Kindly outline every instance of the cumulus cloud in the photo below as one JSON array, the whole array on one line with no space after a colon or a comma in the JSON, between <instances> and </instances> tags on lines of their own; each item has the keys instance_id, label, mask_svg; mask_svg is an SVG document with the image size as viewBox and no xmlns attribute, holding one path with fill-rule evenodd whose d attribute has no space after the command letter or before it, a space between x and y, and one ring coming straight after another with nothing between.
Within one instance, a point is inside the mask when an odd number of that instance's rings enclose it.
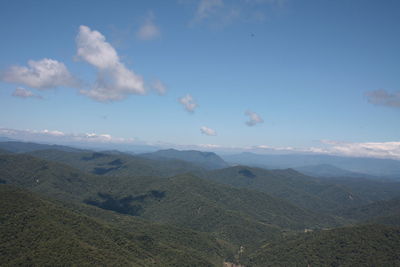
<instances>
[{"instance_id":1,"label":"cumulus cloud","mask_svg":"<svg viewBox=\"0 0 400 267\"><path fill-rule=\"evenodd\" d=\"M179 98L178 101L184 106L187 111L193 113L195 109L198 105L197 104L193 98L190 94L188 94L183 97Z\"/></svg>"},{"instance_id":2,"label":"cumulus cloud","mask_svg":"<svg viewBox=\"0 0 400 267\"><path fill-rule=\"evenodd\" d=\"M144 22L139 29L136 34L136 35L138 39L146 41L147 40L151 40L155 39L160 36L160 31L158 27L156 26L154 22L155 18L154 14L151 12L149 12Z\"/></svg>"},{"instance_id":3,"label":"cumulus cloud","mask_svg":"<svg viewBox=\"0 0 400 267\"><path fill-rule=\"evenodd\" d=\"M390 93L383 89L379 89L379 90L370 91L366 93L367 98L369 103L376 104L374 105L379 105L391 107L400 108L400 92L398 92Z\"/></svg>"},{"instance_id":4,"label":"cumulus cloud","mask_svg":"<svg viewBox=\"0 0 400 267\"><path fill-rule=\"evenodd\" d=\"M249 117L249 119L250 120L246 121L246 125L250 126L254 126L259 123L263 123L264 122L262 118L256 113L248 110L248 111L245 112L245 115Z\"/></svg>"},{"instance_id":5,"label":"cumulus cloud","mask_svg":"<svg viewBox=\"0 0 400 267\"><path fill-rule=\"evenodd\" d=\"M166 85L159 80L154 80L151 85L152 88L160 95L164 95L166 93L167 89Z\"/></svg>"},{"instance_id":6,"label":"cumulus cloud","mask_svg":"<svg viewBox=\"0 0 400 267\"><path fill-rule=\"evenodd\" d=\"M41 99L43 98L39 95L34 94L33 92L22 87L17 87L13 93L12 92L12 96L22 98L37 98Z\"/></svg>"},{"instance_id":7,"label":"cumulus cloud","mask_svg":"<svg viewBox=\"0 0 400 267\"><path fill-rule=\"evenodd\" d=\"M75 78L72 75L64 64L53 59L44 58L38 61L30 60L28 62L28 66L12 66L4 71L0 76L1 80L5 82L21 84L29 87L39 89L41 90L59 87L59 86L74 87L79 87L79 81Z\"/></svg>"},{"instance_id":8,"label":"cumulus cloud","mask_svg":"<svg viewBox=\"0 0 400 267\"><path fill-rule=\"evenodd\" d=\"M77 49L77 56L83 60L97 68L98 72L97 80L90 90L80 90L81 93L90 97L95 100L103 102L120 100L125 98L131 94L138 94L142 95L146 93L143 78L127 68L121 61L115 49L107 42L105 38L100 32L93 30L86 26L82 25L79 29L79 32L76 39Z\"/></svg>"},{"instance_id":9,"label":"cumulus cloud","mask_svg":"<svg viewBox=\"0 0 400 267\"><path fill-rule=\"evenodd\" d=\"M209 136L216 136L217 134L215 130L207 127L206 126L202 126L200 129L201 133Z\"/></svg>"}]
</instances>

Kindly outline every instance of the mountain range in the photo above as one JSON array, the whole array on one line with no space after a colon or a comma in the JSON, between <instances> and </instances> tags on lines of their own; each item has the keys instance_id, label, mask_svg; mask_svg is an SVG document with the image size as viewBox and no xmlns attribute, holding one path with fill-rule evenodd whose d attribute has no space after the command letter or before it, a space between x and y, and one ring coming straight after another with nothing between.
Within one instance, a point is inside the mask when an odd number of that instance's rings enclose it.
<instances>
[{"instance_id":1,"label":"mountain range","mask_svg":"<svg viewBox=\"0 0 400 267\"><path fill-rule=\"evenodd\" d=\"M379 178L391 178L400 179L400 160L377 158L355 157L348 157L318 154L258 154L247 152L243 153L230 155L223 155L223 159L230 164L239 164L253 166L270 169L280 169L291 168L308 171L312 170L312 174L316 174L321 173L325 176L342 176L344 171L364 175L376 176ZM326 173L333 168L335 168L331 174ZM314 166L311 170L310 166Z\"/></svg>"},{"instance_id":2,"label":"mountain range","mask_svg":"<svg viewBox=\"0 0 400 267\"><path fill-rule=\"evenodd\" d=\"M35 265L94 265L171 266L220 266L224 265L271 266L296 262L313 265L352 266L357 262L362 264L369 260L378 266L399 264L395 248L399 246L398 234L400 223L400 183L390 179L379 179L369 176L313 177L292 169L266 169L244 165L230 166L216 154L192 151L165 150L152 153L134 155L117 151L97 151L19 142L0 142L0 175L1 221L4 226L0 231L2 240L0 261L12 266L29 262ZM71 251L70 256L62 255L65 250ZM379 245L383 247L375 250L370 247Z\"/></svg>"}]
</instances>

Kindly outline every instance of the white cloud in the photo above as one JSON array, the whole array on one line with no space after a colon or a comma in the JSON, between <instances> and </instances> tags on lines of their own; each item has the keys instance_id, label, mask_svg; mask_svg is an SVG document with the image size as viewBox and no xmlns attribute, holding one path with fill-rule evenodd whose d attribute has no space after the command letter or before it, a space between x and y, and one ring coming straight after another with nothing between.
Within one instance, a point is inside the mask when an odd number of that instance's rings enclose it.
<instances>
[{"instance_id":1,"label":"white cloud","mask_svg":"<svg viewBox=\"0 0 400 267\"><path fill-rule=\"evenodd\" d=\"M43 98L39 95L34 94L33 92L22 87L17 87L13 93L12 92L12 96L22 98L37 98L41 99Z\"/></svg>"},{"instance_id":2,"label":"white cloud","mask_svg":"<svg viewBox=\"0 0 400 267\"><path fill-rule=\"evenodd\" d=\"M206 126L202 126L200 129L201 133L209 136L216 136L217 134L215 130L207 127Z\"/></svg>"},{"instance_id":3,"label":"white cloud","mask_svg":"<svg viewBox=\"0 0 400 267\"><path fill-rule=\"evenodd\" d=\"M136 34L137 38L141 40L151 40L155 39L160 36L160 32L159 28L155 25L154 20L155 18L153 13L151 12L149 12L144 22L139 29Z\"/></svg>"},{"instance_id":4,"label":"white cloud","mask_svg":"<svg viewBox=\"0 0 400 267\"><path fill-rule=\"evenodd\" d=\"M390 93L383 89L381 89L372 91L366 93L367 98L370 103L377 105L387 106L391 107L400 108L400 92L398 92Z\"/></svg>"},{"instance_id":5,"label":"white cloud","mask_svg":"<svg viewBox=\"0 0 400 267\"><path fill-rule=\"evenodd\" d=\"M121 61L115 49L106 41L104 36L100 32L91 30L88 26L80 26L78 35L76 39L77 47L77 55L82 59L98 69L98 73L97 80L90 90L80 90L81 93L90 97L95 100L103 102L120 100L125 98L131 94L140 94L142 95L146 93L143 78L127 68Z\"/></svg>"},{"instance_id":6,"label":"white cloud","mask_svg":"<svg viewBox=\"0 0 400 267\"><path fill-rule=\"evenodd\" d=\"M214 144L200 144L196 145L197 147L207 149L214 149L221 148L222 146Z\"/></svg>"},{"instance_id":7,"label":"white cloud","mask_svg":"<svg viewBox=\"0 0 400 267\"><path fill-rule=\"evenodd\" d=\"M46 129L42 131L39 131L39 133L51 135L56 136L62 136L66 135L62 132L57 130L50 131Z\"/></svg>"},{"instance_id":8,"label":"white cloud","mask_svg":"<svg viewBox=\"0 0 400 267\"><path fill-rule=\"evenodd\" d=\"M340 156L359 157L386 158L388 158L400 160L400 142L395 141L393 142L346 142L331 140L322 140L320 142L325 146L321 147L315 147L297 148L288 146L286 147L275 147L266 145L262 145L254 146L248 148L249 150L258 151L258 150L267 151L270 153L312 153L334 155Z\"/></svg>"},{"instance_id":9,"label":"white cloud","mask_svg":"<svg viewBox=\"0 0 400 267\"><path fill-rule=\"evenodd\" d=\"M198 105L197 104L193 98L190 94L187 94L187 95L178 99L179 102L184 106L187 111L192 113Z\"/></svg>"},{"instance_id":10,"label":"white cloud","mask_svg":"<svg viewBox=\"0 0 400 267\"><path fill-rule=\"evenodd\" d=\"M166 85L159 80L154 80L151 85L152 88L160 95L164 95L166 93L167 89Z\"/></svg>"},{"instance_id":11,"label":"white cloud","mask_svg":"<svg viewBox=\"0 0 400 267\"><path fill-rule=\"evenodd\" d=\"M61 131L57 130L29 130L31 129L23 130L10 129L4 128L0 128L0 135L15 139L27 141L45 142L68 143L72 142L95 143L125 144L136 142L133 138L123 138L115 137L109 134L85 133L65 133Z\"/></svg>"},{"instance_id":12,"label":"white cloud","mask_svg":"<svg viewBox=\"0 0 400 267\"><path fill-rule=\"evenodd\" d=\"M370 157L391 158L400 159L400 142L356 142L352 143L348 142L342 142L327 140L323 140L322 143L328 145L325 149L324 148L325 153L334 154L357 157Z\"/></svg>"},{"instance_id":13,"label":"white cloud","mask_svg":"<svg viewBox=\"0 0 400 267\"><path fill-rule=\"evenodd\" d=\"M111 143L127 143L132 142L135 140L132 138L127 139L123 138L118 138L114 137L109 134L104 134L88 133L84 133L86 134L82 134L74 135L75 140L91 142Z\"/></svg>"},{"instance_id":14,"label":"white cloud","mask_svg":"<svg viewBox=\"0 0 400 267\"><path fill-rule=\"evenodd\" d=\"M287 152L292 151L296 152L297 151L304 151L301 149L297 149L293 147L289 146L283 147L275 147L267 145L258 145L254 146L248 147L248 149L253 150L257 150L274 151L282 151Z\"/></svg>"},{"instance_id":15,"label":"white cloud","mask_svg":"<svg viewBox=\"0 0 400 267\"><path fill-rule=\"evenodd\" d=\"M78 87L79 83L77 79L72 76L64 64L52 59L45 58L38 61L30 60L28 62L28 67L22 66L13 66L4 71L1 76L1 80L6 82L13 83L21 84L29 87L39 89L41 90L59 87L59 86L74 87Z\"/></svg>"},{"instance_id":16,"label":"white cloud","mask_svg":"<svg viewBox=\"0 0 400 267\"><path fill-rule=\"evenodd\" d=\"M263 123L264 122L262 118L256 113L248 110L248 111L245 112L245 115L250 117L248 121L246 121L246 125L251 126L253 126L259 123Z\"/></svg>"},{"instance_id":17,"label":"white cloud","mask_svg":"<svg viewBox=\"0 0 400 267\"><path fill-rule=\"evenodd\" d=\"M79 28L79 32L76 38L77 48L77 55L85 61L94 66L100 69L105 69L112 68L119 63L120 60L115 49L106 41L104 36L100 32L96 31L92 31L89 27L82 25Z\"/></svg>"}]
</instances>

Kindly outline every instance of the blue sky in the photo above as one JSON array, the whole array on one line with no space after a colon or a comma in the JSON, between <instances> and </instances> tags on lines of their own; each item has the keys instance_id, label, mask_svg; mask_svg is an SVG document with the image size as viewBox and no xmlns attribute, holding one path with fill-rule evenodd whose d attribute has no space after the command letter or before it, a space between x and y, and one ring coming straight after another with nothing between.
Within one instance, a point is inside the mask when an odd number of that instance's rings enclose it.
<instances>
[{"instance_id":1,"label":"blue sky","mask_svg":"<svg viewBox=\"0 0 400 267\"><path fill-rule=\"evenodd\" d=\"M0 7L0 126L3 135L27 140L57 142L79 140L97 143L155 144L161 146L192 147L201 149L284 150L400 158L400 28L400 1L340 0L335 1L321 0L231 0L129 1L36 1L0 0Z\"/></svg>"}]
</instances>

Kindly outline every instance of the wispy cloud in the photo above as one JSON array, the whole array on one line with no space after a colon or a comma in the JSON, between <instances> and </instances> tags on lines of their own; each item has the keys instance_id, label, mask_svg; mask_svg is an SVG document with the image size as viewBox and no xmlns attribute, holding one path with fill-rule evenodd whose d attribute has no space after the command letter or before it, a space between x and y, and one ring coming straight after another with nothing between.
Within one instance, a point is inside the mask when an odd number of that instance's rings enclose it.
<instances>
[{"instance_id":1,"label":"wispy cloud","mask_svg":"<svg viewBox=\"0 0 400 267\"><path fill-rule=\"evenodd\" d=\"M314 147L297 148L288 146L289 147L277 147L265 145L260 145L248 147L247 150L254 151L265 151L269 153L311 153L332 155L354 157L388 158L400 160L400 141L386 142L346 142L331 140L321 140L320 142L322 146Z\"/></svg>"},{"instance_id":2,"label":"wispy cloud","mask_svg":"<svg viewBox=\"0 0 400 267\"><path fill-rule=\"evenodd\" d=\"M223 27L237 21L250 21L259 22L264 21L266 17L270 15L271 12L274 12L273 8L282 8L287 0L228 0L230 1L222 0L201 0L196 2L197 4L194 16L190 24L192 25L204 22L208 22L217 27Z\"/></svg>"},{"instance_id":3,"label":"wispy cloud","mask_svg":"<svg viewBox=\"0 0 400 267\"><path fill-rule=\"evenodd\" d=\"M153 12L149 12L145 19L143 23L140 27L136 34L137 38L144 41L151 40L158 38L161 35L159 27L156 26L154 22L155 18L154 14Z\"/></svg>"},{"instance_id":4,"label":"wispy cloud","mask_svg":"<svg viewBox=\"0 0 400 267\"><path fill-rule=\"evenodd\" d=\"M216 136L217 134L215 130L207 127L206 126L202 126L200 129L201 133L205 135L212 136Z\"/></svg>"},{"instance_id":5,"label":"wispy cloud","mask_svg":"<svg viewBox=\"0 0 400 267\"><path fill-rule=\"evenodd\" d=\"M195 109L196 109L198 105L197 104L193 98L190 94L188 94L183 97L179 98L178 100L185 108L188 112L193 113Z\"/></svg>"},{"instance_id":6,"label":"wispy cloud","mask_svg":"<svg viewBox=\"0 0 400 267\"><path fill-rule=\"evenodd\" d=\"M393 142L343 142L328 140L322 140L321 142L328 146L322 150L323 152L331 154L336 154L349 156L366 157L394 158L400 159L400 142L395 141Z\"/></svg>"},{"instance_id":7,"label":"wispy cloud","mask_svg":"<svg viewBox=\"0 0 400 267\"><path fill-rule=\"evenodd\" d=\"M379 89L379 90L370 91L366 93L367 98L369 103L376 104L374 105L379 105L391 107L400 108L400 92L398 92L390 93L383 89Z\"/></svg>"},{"instance_id":8,"label":"wispy cloud","mask_svg":"<svg viewBox=\"0 0 400 267\"><path fill-rule=\"evenodd\" d=\"M221 145L211 144L198 144L197 147L207 149L217 149L222 147Z\"/></svg>"},{"instance_id":9,"label":"wispy cloud","mask_svg":"<svg viewBox=\"0 0 400 267\"><path fill-rule=\"evenodd\" d=\"M250 120L246 121L246 125L251 126L255 126L257 124L262 123L264 122L260 115L252 111L249 110L245 112L245 115L249 117L249 119Z\"/></svg>"},{"instance_id":10,"label":"wispy cloud","mask_svg":"<svg viewBox=\"0 0 400 267\"><path fill-rule=\"evenodd\" d=\"M167 89L166 85L159 80L155 80L151 83L151 87L160 95L165 95L167 91Z\"/></svg>"},{"instance_id":11,"label":"wispy cloud","mask_svg":"<svg viewBox=\"0 0 400 267\"><path fill-rule=\"evenodd\" d=\"M42 99L42 96L33 93L33 92L22 87L17 87L13 93L12 92L12 96L20 98L25 98L23 99L29 98L33 98Z\"/></svg>"},{"instance_id":12,"label":"wispy cloud","mask_svg":"<svg viewBox=\"0 0 400 267\"><path fill-rule=\"evenodd\" d=\"M77 49L77 56L88 63L97 68L98 72L97 80L90 90L80 90L81 93L90 97L95 100L103 102L120 100L125 98L131 94L137 94L142 95L146 93L143 78L127 68L121 61L115 49L106 41L104 36L99 32L82 25L80 26L78 35L76 39Z\"/></svg>"},{"instance_id":13,"label":"wispy cloud","mask_svg":"<svg viewBox=\"0 0 400 267\"><path fill-rule=\"evenodd\" d=\"M0 77L2 81L10 83L14 83L24 85L29 87L41 90L59 87L61 86L72 87L79 87L79 82L68 70L66 66L62 63L56 60L52 59L45 58L38 61L30 60L28 62L28 66L12 66L4 71Z\"/></svg>"},{"instance_id":14,"label":"wispy cloud","mask_svg":"<svg viewBox=\"0 0 400 267\"><path fill-rule=\"evenodd\" d=\"M216 11L224 6L223 0L202 0L200 1L199 1L196 12L196 16L195 19L198 20L202 20L216 13Z\"/></svg>"},{"instance_id":15,"label":"wispy cloud","mask_svg":"<svg viewBox=\"0 0 400 267\"><path fill-rule=\"evenodd\" d=\"M117 144L132 143L136 140L132 138L123 138L115 137L109 134L100 134L91 132L89 133L65 133L61 131L57 130L29 130L31 129L24 130L20 130L5 128L0 128L0 135L19 140L39 142L69 143L71 142L94 143L104 143Z\"/></svg>"}]
</instances>

